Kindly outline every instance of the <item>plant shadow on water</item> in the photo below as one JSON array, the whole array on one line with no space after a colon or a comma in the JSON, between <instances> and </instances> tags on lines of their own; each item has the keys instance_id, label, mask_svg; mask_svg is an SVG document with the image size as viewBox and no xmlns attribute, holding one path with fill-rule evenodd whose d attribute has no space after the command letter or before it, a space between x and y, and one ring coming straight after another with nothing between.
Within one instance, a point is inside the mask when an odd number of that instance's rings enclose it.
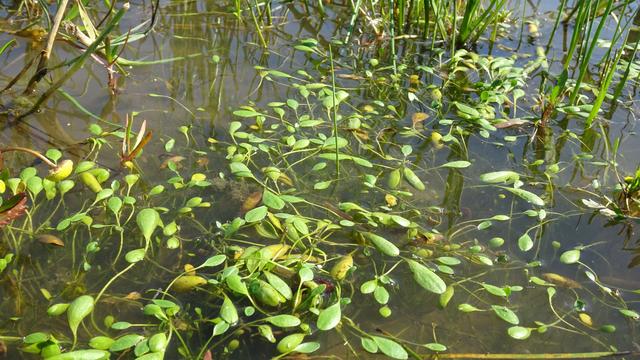
<instances>
[{"instance_id":1,"label":"plant shadow on water","mask_svg":"<svg viewBox=\"0 0 640 360\"><path fill-rule=\"evenodd\" d=\"M584 358L638 356L638 312L640 240L636 234L640 187L635 130L640 74L638 55L638 4L632 1L543 2L471 1L307 2L216 1L158 2L70 5L49 63L59 63L92 53L60 87L55 86L78 62L49 68L45 79L30 85L28 75L3 92L3 129L0 133L0 277L0 350L10 358L66 360L115 358L162 359L362 357L425 358ZM38 25L51 34L52 19L27 0L0 10L15 21L2 24L2 84L14 79L44 45ZM79 26L92 40L104 35L93 50L73 30ZM24 117L42 93L42 110ZM34 86L34 95L16 88Z\"/></svg>"}]
</instances>

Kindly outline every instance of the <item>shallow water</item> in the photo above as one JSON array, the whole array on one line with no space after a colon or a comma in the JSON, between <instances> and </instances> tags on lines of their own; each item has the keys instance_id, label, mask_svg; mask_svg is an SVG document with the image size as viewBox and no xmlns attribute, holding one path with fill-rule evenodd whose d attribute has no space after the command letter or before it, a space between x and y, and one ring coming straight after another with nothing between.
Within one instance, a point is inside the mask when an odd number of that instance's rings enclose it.
<instances>
[{"instance_id":1,"label":"shallow water","mask_svg":"<svg viewBox=\"0 0 640 360\"><path fill-rule=\"evenodd\" d=\"M420 216L421 225L435 229L453 243L486 245L496 235L507 240L502 248L488 250L494 261L504 255L508 261L491 269L464 261L446 283L462 281L445 310L438 307L438 296L424 291L414 283L406 265L391 274L396 285L389 286L391 317L383 318L373 297L361 294L356 287L376 274L368 255L353 255L359 268L343 286L353 301L343 311L365 331L375 335L378 329L416 344L440 342L452 353L545 353L606 351L610 345L621 351L638 351L636 321L620 314L616 296L607 295L583 274L587 266L611 289L640 290L639 271L632 261L639 253L634 220L615 222L584 207L580 200L594 197L593 181L597 179L604 194L617 184L615 170L625 175L635 172L640 145L634 129L638 108L637 79L628 83L623 102L611 112L608 101L604 108L607 121L598 123L590 150L583 145L589 142L582 130L582 119L558 114L544 133L533 137L533 126L499 129L486 139L474 132L464 137L466 150L450 145L437 150L427 139L432 130L447 131L424 105L408 102L405 94L412 85L406 78L396 90L343 75L363 76L369 58L388 59L388 42L367 46L351 43L335 50L339 86L354 88L349 102L357 109L376 100L395 105L399 112L393 118L374 117L370 127L378 131L411 127L411 114L424 111L431 115L420 131L426 138L404 136L400 131L383 138L376 147L401 158L400 145L411 144L414 152L410 161L420 167L428 188L407 201L416 209L440 208L430 218ZM88 126L94 122L112 131L132 111L155 133L137 162L142 171L141 186L147 191L172 176L163 161L174 155L182 155L180 174L203 173L211 179L229 171L225 142L230 142L229 123L240 120L231 113L246 104L265 109L267 103L302 98L287 80L264 81L254 67L259 66L292 74L303 69L327 85L332 80L314 58L292 48L300 39L315 38L324 50L331 39L344 39L349 18L348 5L326 4L327 15L308 14L301 3L273 4L274 26L264 32L269 49L262 49L250 19L240 22L220 1L186 1L163 1L156 29L143 39L129 45L122 55L128 59L153 60L190 56L168 63L128 68L129 75L118 79L119 94L109 95L104 68L91 61L62 88L99 119L92 118L57 93L42 111L17 124L6 122L0 133L0 143L43 149L54 147L69 153L76 162L90 154ZM57 300L68 300L84 291L96 294L115 272L109 256L91 255L89 262L97 271L78 271L88 239L99 241L107 254L115 251L118 237L114 232L96 240L84 227L78 227L75 239L76 255L70 256L68 248L46 247L30 239L20 250L21 287L4 278L0 335L22 336L35 331L64 331L67 323L42 316L51 302L38 294L43 287ZM201 196L213 206L194 210L199 224L185 220L182 224L183 248L180 252L159 248L152 264L142 263L111 287L97 318L109 314L132 323L147 321L139 309L174 277L186 263L198 264L217 247L216 222L224 223L241 214L242 201L258 187L234 180L219 180L216 186L170 194L153 205L175 210L191 196ZM512 13L494 45L482 40L473 50L482 56L506 57L517 55L516 66L523 66L535 56L537 46L546 46L555 16L556 2L516 2L508 2ZM363 168L344 164L345 180L334 189L313 191L313 183L323 177L310 171L313 162L293 167L300 179L300 189L315 202L333 205L350 200L373 210L385 204L381 192L362 186ZM532 251L519 251L516 240L538 222L520 214L533 206L477 179L483 173L511 169L530 178L527 189L545 197L549 222L539 229ZM535 327L534 321L556 322L554 311L564 316L558 326L523 341L507 337L508 325L491 311L464 313L457 309L462 302L486 309L492 304L507 305L519 315L521 325ZM421 64L432 66L437 57L421 39L398 40L398 53L410 69ZM267 359L276 354L275 346L252 334L240 338L241 348L230 354L214 353L214 357ZM13 77L34 53L30 40L18 37L16 47L2 57L0 77L5 81ZM356 357L336 332L316 332L308 338L323 344L314 355L347 358ZM558 286L551 310L545 287L532 285L527 278L553 272L582 284L577 290ZM535 71L527 81L516 111L519 117L533 116L541 72ZM559 74L570 26L559 28L547 54L551 73ZM213 312L209 299L197 292L176 296L189 318L195 319L194 307ZM478 290L480 282L524 287L504 301ZM119 179L124 175L115 149L102 151L96 161ZM149 2L134 3L120 29L126 29L151 13ZM201 323L186 341L197 352L212 331L212 323ZM559 262L558 255L574 247L592 245L581 253L581 266ZM94 198L90 191L75 189L63 206L72 209ZM421 75L416 95L428 100L427 84L442 84L440 76ZM479 220L499 214L514 215L509 221L494 221L488 229L476 230ZM577 298L594 321L591 327L579 322L574 307ZM530 165L537 160L559 165L560 172L547 179L543 166ZM631 310L639 310L637 294L623 290L621 297ZM435 168L449 161L468 159L473 165L463 169ZM399 244L407 244L403 231L384 229L385 237ZM351 136L350 145L363 156L377 161L358 142L374 143ZM34 164L26 158L5 157L5 166L13 168ZM521 18L539 22L540 37L531 37ZM61 43L54 56L56 60L70 57L74 50ZM350 241L338 239L335 248L338 255L353 249ZM615 159L618 168L611 167L611 144L619 138L621 146ZM31 358L10 343L8 358ZM618 331L610 334L597 330L603 324L614 324ZM356 336L352 343L355 352L368 359ZM143 300L122 300L131 291L141 292ZM445 104L467 95L444 93ZM354 41L370 41L371 34L353 34ZM167 358L177 358L177 345L173 344ZM165 143L175 138L176 146L167 153ZM179 130L180 125L189 127L188 140ZM599 59L606 50L597 48L593 59ZM576 160L583 153L593 154L592 159ZM467 284L462 279L486 272ZM260 243L265 239L247 237L242 240ZM540 267L526 267L531 261L540 261ZM43 204L43 209L53 209L57 204ZM566 135L567 129L579 135L574 138ZM346 105L342 109L346 114L354 110ZM0 44L14 37L3 35ZM471 83L481 79L470 74ZM377 263L391 265L387 258ZM306 133L315 138L314 128ZM8 100L16 93L2 95Z\"/></svg>"}]
</instances>

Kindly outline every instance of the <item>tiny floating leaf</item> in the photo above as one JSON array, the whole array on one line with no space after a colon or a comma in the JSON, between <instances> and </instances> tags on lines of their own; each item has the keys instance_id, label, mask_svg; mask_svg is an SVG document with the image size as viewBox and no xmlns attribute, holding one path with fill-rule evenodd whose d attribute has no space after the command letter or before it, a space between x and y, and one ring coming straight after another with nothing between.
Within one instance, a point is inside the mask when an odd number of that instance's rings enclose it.
<instances>
[{"instance_id":1,"label":"tiny floating leaf","mask_svg":"<svg viewBox=\"0 0 640 360\"><path fill-rule=\"evenodd\" d=\"M518 239L518 245L521 251L526 252L532 249L533 247L533 241L527 232Z\"/></svg>"},{"instance_id":2,"label":"tiny floating leaf","mask_svg":"<svg viewBox=\"0 0 640 360\"><path fill-rule=\"evenodd\" d=\"M531 329L519 326L514 326L509 328L507 332L508 332L509 336L515 339L522 340L527 339L531 334Z\"/></svg>"},{"instance_id":3,"label":"tiny floating leaf","mask_svg":"<svg viewBox=\"0 0 640 360\"><path fill-rule=\"evenodd\" d=\"M560 262L564 263L565 264L573 264L579 261L581 254L580 250L576 249L566 251L560 255Z\"/></svg>"}]
</instances>

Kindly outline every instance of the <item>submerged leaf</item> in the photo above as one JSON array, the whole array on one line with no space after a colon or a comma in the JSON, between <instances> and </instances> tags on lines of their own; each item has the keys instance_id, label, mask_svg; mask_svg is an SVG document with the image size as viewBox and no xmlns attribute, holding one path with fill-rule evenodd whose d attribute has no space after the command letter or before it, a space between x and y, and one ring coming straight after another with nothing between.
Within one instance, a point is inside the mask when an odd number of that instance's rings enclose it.
<instances>
[{"instance_id":1,"label":"submerged leaf","mask_svg":"<svg viewBox=\"0 0 640 360\"><path fill-rule=\"evenodd\" d=\"M188 276L183 276L177 279L173 284L172 289L179 292L186 292L191 290L199 286L206 284L207 280L199 276L195 275L186 275Z\"/></svg>"},{"instance_id":2,"label":"submerged leaf","mask_svg":"<svg viewBox=\"0 0 640 360\"><path fill-rule=\"evenodd\" d=\"M582 288L581 284L575 281L576 280L569 279L561 275L554 273L545 273L541 275L543 279L555 285L568 288Z\"/></svg>"},{"instance_id":3,"label":"submerged leaf","mask_svg":"<svg viewBox=\"0 0 640 360\"><path fill-rule=\"evenodd\" d=\"M64 242L61 239L54 235L48 234L41 234L36 237L36 238L39 242L43 244L52 245L56 246L63 247L65 246Z\"/></svg>"},{"instance_id":4,"label":"submerged leaf","mask_svg":"<svg viewBox=\"0 0 640 360\"><path fill-rule=\"evenodd\" d=\"M262 198L262 192L258 191L254 191L256 192L251 193L244 201L240 210L244 213L245 213L254 208L261 202Z\"/></svg>"},{"instance_id":5,"label":"submerged leaf","mask_svg":"<svg viewBox=\"0 0 640 360\"><path fill-rule=\"evenodd\" d=\"M386 338L376 336L372 336L372 338L375 343L380 351L386 355L394 359L403 360L408 359L408 354L406 350L399 344L393 340Z\"/></svg>"}]
</instances>

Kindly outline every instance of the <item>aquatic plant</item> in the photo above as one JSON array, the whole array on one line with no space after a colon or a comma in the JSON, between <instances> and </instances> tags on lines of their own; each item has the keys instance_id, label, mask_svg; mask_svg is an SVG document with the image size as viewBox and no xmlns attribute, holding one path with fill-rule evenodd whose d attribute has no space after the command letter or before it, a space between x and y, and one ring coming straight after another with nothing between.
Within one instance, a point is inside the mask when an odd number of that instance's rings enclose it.
<instances>
[{"instance_id":1,"label":"aquatic plant","mask_svg":"<svg viewBox=\"0 0 640 360\"><path fill-rule=\"evenodd\" d=\"M80 143L40 152L24 147L2 145L0 155L5 155L0 181L0 275L11 296L3 297L2 341L16 354L49 359L164 358L205 359L243 357L259 348L263 357L286 358L332 354L331 342L342 343L345 356L366 357L377 354L392 358L595 358L628 355L637 314L637 286L620 286L608 274L615 266L604 251L614 243L583 232L576 236L575 223L597 229L622 225L631 229L636 218L640 174L624 177L622 140L613 140L606 118L599 115L606 99L626 110L632 106L630 84L637 75L637 45L629 40L630 2L592 1L559 4L559 15L544 28L529 27L531 44L520 50L499 34L518 13L507 1L402 1L349 3L232 1L197 7L205 2L164 4L163 15L189 29L175 42L200 42L208 57L182 56L145 61L166 66L180 75L150 92L146 87L141 98L161 104L159 112L132 101L134 109L108 121L65 94L88 128ZM56 79L34 108L42 106L77 76L87 58L99 57L109 73L130 62L120 56L130 42L147 34L137 31L113 37L124 18L124 9L110 2L104 24L97 26L88 3L76 2L65 15L78 20L84 34L94 33L67 73ZM567 58L557 61L536 40L540 32L570 21L575 23ZM278 33L295 18L330 26L332 39L288 38L280 48ZM228 45L241 43L233 33L244 26L252 30L240 33L257 42L240 45L255 71L236 70ZM202 22L203 33L233 29L213 41L198 33L186 19L219 16L214 24ZM479 329L501 342L479 350L467 332ZM587 34L605 34L609 14L620 15L608 47ZM229 89L225 79L235 71L242 72L242 97ZM568 336L575 348L557 347L548 340ZM485 41L509 49L494 53L481 47ZM108 98L119 97L109 77ZM594 67L595 55L608 60L603 67ZM48 9L24 2L21 10ZM168 116L160 125L154 113ZM26 112L25 123L38 115ZM588 76L592 66L601 74Z\"/></svg>"}]
</instances>

